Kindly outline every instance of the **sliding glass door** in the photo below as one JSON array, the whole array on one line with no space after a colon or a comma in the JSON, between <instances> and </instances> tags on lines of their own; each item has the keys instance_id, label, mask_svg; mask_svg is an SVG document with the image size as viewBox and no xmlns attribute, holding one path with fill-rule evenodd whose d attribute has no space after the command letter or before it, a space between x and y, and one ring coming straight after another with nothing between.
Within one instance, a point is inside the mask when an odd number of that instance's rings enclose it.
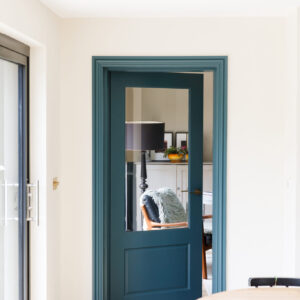
<instances>
[{"instance_id":1,"label":"sliding glass door","mask_svg":"<svg viewBox=\"0 0 300 300\"><path fill-rule=\"evenodd\" d=\"M0 253L1 257L0 266L0 285L1 283L0 291L1 295L0 299L18 299L18 288L19 268L18 245L19 241L18 214L19 209L18 206L19 193L18 188L19 169L18 162L18 65L0 59L0 142L1 146L0 151L0 171L1 193L1 216L0 239Z\"/></svg>"},{"instance_id":2,"label":"sliding glass door","mask_svg":"<svg viewBox=\"0 0 300 300\"><path fill-rule=\"evenodd\" d=\"M28 269L27 256L27 245L26 198L27 168L27 110L26 106L27 92L26 86L27 62L27 57L21 55L0 45L0 300L22 300L27 299L28 295L27 288Z\"/></svg>"}]
</instances>

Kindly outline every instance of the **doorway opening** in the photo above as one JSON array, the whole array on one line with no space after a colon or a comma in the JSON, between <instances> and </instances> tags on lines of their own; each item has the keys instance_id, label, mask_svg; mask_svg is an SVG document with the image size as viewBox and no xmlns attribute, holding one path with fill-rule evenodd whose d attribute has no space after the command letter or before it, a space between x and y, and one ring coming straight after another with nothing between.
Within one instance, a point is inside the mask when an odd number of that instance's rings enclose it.
<instances>
[{"instance_id":1,"label":"doorway opening","mask_svg":"<svg viewBox=\"0 0 300 300\"><path fill-rule=\"evenodd\" d=\"M202 73L215 82L210 90L212 102L204 104L204 111L211 111L211 118L208 112L204 113L203 156L201 152L201 163L204 156L202 200L204 204L202 208L204 216L213 215L212 222L204 217L204 221L208 221L206 226L213 229L212 250L206 249L207 278L203 286L203 294L225 290L225 234L226 156L226 87L227 61L226 57L162 58L120 58L94 57L93 72L94 94L93 98L94 159L93 163L94 177L93 189L94 193L93 209L94 219L94 299L110 299L110 277L104 277L110 273L110 260L112 245L109 241L112 225L113 227L110 203L104 200L112 198L111 178L116 178L112 173L114 156L109 158L112 148L113 121L114 115L110 113L114 108L112 102L111 76L116 71L129 72L138 72L185 73ZM186 213L187 228L190 228L189 221L189 195L192 191L188 184L189 180L189 149L190 129L187 125L191 110L186 109L187 103L184 90L154 89L150 87L128 86L126 90L126 100L124 104L124 128L135 126L138 122L141 129L145 125L140 123L152 121L164 123L163 144L161 148L157 147L146 149L126 149L126 173L124 187L126 184L126 218L125 227L128 232L149 230L145 221L145 215L141 208L139 195L148 189L156 191L171 184L175 195ZM182 150L182 160L172 163L164 157L164 152L172 151L171 146ZM144 178L140 172L143 168L143 157L139 151L144 152L145 163L148 176ZM145 187L140 184L140 177L147 180ZM158 109L154 109L153 98L156 98ZM130 252L130 258L134 258L134 252ZM108 158L110 162L106 162L104 158ZM163 172L167 176L160 176ZM165 170L156 170L158 167ZM167 109L163 110L164 105Z\"/></svg>"}]
</instances>

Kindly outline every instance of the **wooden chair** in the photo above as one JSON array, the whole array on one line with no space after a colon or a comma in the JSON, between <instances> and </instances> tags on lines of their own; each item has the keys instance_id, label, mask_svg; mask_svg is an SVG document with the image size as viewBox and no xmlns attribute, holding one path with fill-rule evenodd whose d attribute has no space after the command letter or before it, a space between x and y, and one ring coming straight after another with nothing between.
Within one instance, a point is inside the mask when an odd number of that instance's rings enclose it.
<instances>
[{"instance_id":1,"label":"wooden chair","mask_svg":"<svg viewBox=\"0 0 300 300\"><path fill-rule=\"evenodd\" d=\"M167 223L163 223L153 222L148 216L147 211L145 205L142 205L141 208L143 215L144 218L146 222L147 226L147 230L159 229L163 227L183 227L188 227L188 222Z\"/></svg>"},{"instance_id":2,"label":"wooden chair","mask_svg":"<svg viewBox=\"0 0 300 300\"><path fill-rule=\"evenodd\" d=\"M153 222L148 216L147 210L144 204L143 206L142 204L141 208L143 216L147 225L147 230L152 230L159 229L163 227L172 228L184 228L188 227L188 222L167 223L163 223ZM202 239L202 277L203 279L207 279L207 270L206 255L206 251L210 249L212 249L212 243L207 243L206 235L205 235L203 230ZM207 219L212 218L212 215L206 215L208 216L203 216L203 219Z\"/></svg>"},{"instance_id":3,"label":"wooden chair","mask_svg":"<svg viewBox=\"0 0 300 300\"><path fill-rule=\"evenodd\" d=\"M289 278L271 277L259 277L255 278L249 278L249 286L255 286L256 288L259 286L271 286L269 287L277 286L281 286L290 287L288 286L300 287L300 278Z\"/></svg>"},{"instance_id":4,"label":"wooden chair","mask_svg":"<svg viewBox=\"0 0 300 300\"><path fill-rule=\"evenodd\" d=\"M204 228L202 225L202 277L203 279L207 279L207 268L206 255L206 251L212 249L212 235L211 233L207 234L204 232ZM201 218L205 219L212 219L212 215L206 215Z\"/></svg>"}]
</instances>

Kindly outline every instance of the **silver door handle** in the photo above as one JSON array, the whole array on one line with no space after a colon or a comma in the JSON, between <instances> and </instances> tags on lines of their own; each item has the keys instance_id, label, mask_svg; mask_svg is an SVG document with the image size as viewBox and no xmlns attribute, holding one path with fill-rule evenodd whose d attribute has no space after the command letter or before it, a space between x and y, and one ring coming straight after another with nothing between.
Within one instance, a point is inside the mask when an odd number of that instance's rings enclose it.
<instances>
[{"instance_id":1,"label":"silver door handle","mask_svg":"<svg viewBox=\"0 0 300 300\"><path fill-rule=\"evenodd\" d=\"M37 179L36 183L32 184L33 183L27 184L27 221L35 221L37 226L39 226L39 220L40 216L39 211L39 182ZM32 204L32 189L35 189L35 203L36 207L35 212L35 217L33 217L31 216Z\"/></svg>"},{"instance_id":2,"label":"silver door handle","mask_svg":"<svg viewBox=\"0 0 300 300\"><path fill-rule=\"evenodd\" d=\"M32 184L27 184L27 216L26 220L29 221L35 221L38 227L39 225L40 214L39 212L40 208L39 207L39 182L37 179L36 183ZM7 226L7 221L10 220L18 220L18 218L8 218L8 187L17 187L20 185L17 183L13 183L9 184L5 179L3 184L4 188L4 226ZM35 203L36 207L35 214L35 218L31 217L32 203L31 204L32 194L32 189L35 189Z\"/></svg>"}]
</instances>

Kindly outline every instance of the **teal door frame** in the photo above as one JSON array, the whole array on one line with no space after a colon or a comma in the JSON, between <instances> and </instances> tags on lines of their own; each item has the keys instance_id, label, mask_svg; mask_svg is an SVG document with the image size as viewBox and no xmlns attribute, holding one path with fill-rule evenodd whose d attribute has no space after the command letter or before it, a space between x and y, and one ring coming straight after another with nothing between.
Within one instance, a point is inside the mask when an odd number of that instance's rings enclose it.
<instances>
[{"instance_id":1,"label":"teal door frame","mask_svg":"<svg viewBox=\"0 0 300 300\"><path fill-rule=\"evenodd\" d=\"M213 121L213 230L214 234L213 241L213 292L219 292L226 289L226 184L227 142L227 56L169 57L123 57L93 56L92 61L93 75L92 73L93 109L93 186L93 300L108 300L109 274L108 264L110 251L109 246L109 238L110 208L109 204L110 194L110 97L110 71L137 72L195 72L214 71L214 98Z\"/></svg>"}]
</instances>

